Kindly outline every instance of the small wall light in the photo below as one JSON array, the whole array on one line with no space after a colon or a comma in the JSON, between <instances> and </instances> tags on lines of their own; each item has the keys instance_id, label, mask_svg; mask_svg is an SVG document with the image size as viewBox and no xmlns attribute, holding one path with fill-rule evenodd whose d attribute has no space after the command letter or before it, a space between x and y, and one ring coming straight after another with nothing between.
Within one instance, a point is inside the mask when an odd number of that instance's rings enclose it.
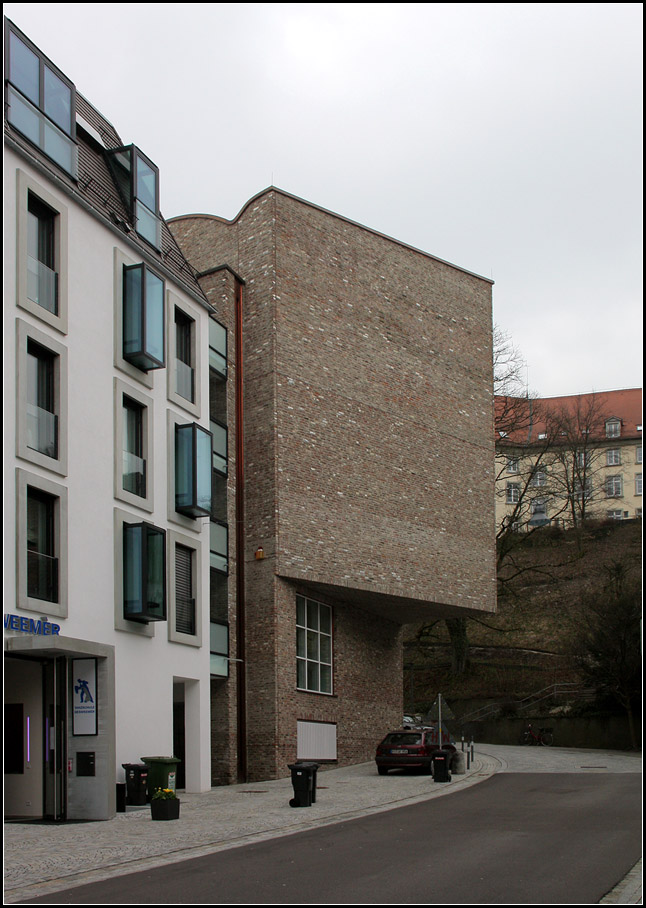
<instances>
[{"instance_id":1,"label":"small wall light","mask_svg":"<svg viewBox=\"0 0 646 908\"><path fill-rule=\"evenodd\" d=\"M257 560L261 560L265 558L265 556L264 549L260 545L255 552L255 559Z\"/></svg>"}]
</instances>

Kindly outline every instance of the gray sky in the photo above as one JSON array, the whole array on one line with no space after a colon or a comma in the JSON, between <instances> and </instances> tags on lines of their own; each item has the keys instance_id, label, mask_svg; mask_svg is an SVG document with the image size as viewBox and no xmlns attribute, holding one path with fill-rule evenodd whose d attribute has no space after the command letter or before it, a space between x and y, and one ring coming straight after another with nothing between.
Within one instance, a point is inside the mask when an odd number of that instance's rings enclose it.
<instances>
[{"instance_id":1,"label":"gray sky","mask_svg":"<svg viewBox=\"0 0 646 908\"><path fill-rule=\"evenodd\" d=\"M271 184L472 271L494 279L494 322L508 333L527 361L530 390L544 396L642 386L642 147L642 3L398 3L128 4L4 3L4 11L113 124L125 142L137 144L160 168L162 213L167 217L199 210L232 219L249 198Z\"/></svg>"}]
</instances>

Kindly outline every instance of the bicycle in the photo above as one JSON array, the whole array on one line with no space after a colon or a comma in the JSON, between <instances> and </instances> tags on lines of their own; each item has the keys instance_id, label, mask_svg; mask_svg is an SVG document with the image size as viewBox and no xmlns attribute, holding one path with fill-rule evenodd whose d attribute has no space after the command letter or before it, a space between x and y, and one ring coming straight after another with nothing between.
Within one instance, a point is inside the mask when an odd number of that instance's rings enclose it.
<instances>
[{"instance_id":1,"label":"bicycle","mask_svg":"<svg viewBox=\"0 0 646 908\"><path fill-rule=\"evenodd\" d=\"M552 728L539 728L537 732L534 731L530 723L527 727L524 731L520 743L523 745L537 745L550 746L553 742Z\"/></svg>"}]
</instances>

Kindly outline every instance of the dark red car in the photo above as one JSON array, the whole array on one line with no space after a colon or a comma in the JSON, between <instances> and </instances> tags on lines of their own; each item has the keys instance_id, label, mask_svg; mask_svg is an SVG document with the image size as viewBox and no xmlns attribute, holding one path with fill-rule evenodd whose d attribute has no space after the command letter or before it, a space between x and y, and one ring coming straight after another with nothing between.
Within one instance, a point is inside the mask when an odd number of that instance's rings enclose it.
<instances>
[{"instance_id":1,"label":"dark red car","mask_svg":"<svg viewBox=\"0 0 646 908\"><path fill-rule=\"evenodd\" d=\"M416 729L405 729L389 732L377 747L375 759L379 775L385 775L390 769L403 768L418 769L428 774L432 773L432 758L433 752L439 749L438 736L438 730L435 726ZM443 749L452 753L456 752L455 746L452 742L448 731L443 725L442 732L442 745Z\"/></svg>"}]
</instances>

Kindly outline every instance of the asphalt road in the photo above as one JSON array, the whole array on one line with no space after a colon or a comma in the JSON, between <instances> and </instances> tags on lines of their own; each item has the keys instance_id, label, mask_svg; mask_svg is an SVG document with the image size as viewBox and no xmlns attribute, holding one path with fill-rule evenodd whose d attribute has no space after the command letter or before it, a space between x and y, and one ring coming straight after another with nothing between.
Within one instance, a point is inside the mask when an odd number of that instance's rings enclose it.
<instances>
[{"instance_id":1,"label":"asphalt road","mask_svg":"<svg viewBox=\"0 0 646 908\"><path fill-rule=\"evenodd\" d=\"M453 795L308 831L74 888L23 902L27 904L489 904L594 904L619 882L641 856L641 774L522 773L498 775Z\"/></svg>"}]
</instances>

